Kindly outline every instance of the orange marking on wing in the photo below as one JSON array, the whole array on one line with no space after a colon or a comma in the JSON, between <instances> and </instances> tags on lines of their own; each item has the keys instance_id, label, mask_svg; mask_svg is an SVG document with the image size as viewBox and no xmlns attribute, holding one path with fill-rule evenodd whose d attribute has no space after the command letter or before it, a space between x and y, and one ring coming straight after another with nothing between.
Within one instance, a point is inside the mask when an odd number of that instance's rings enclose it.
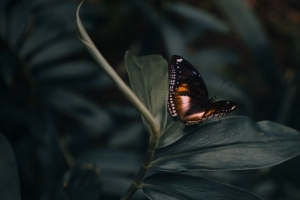
<instances>
[{"instance_id":1,"label":"orange marking on wing","mask_svg":"<svg viewBox=\"0 0 300 200\"><path fill-rule=\"evenodd\" d=\"M179 85L176 91L176 92L180 93L189 92L188 84L184 83L183 83Z\"/></svg>"},{"instance_id":2,"label":"orange marking on wing","mask_svg":"<svg viewBox=\"0 0 300 200\"><path fill-rule=\"evenodd\" d=\"M202 119L205 112L205 111L201 112L200 112L189 115L183 118L182 119L183 122L194 121L198 121Z\"/></svg>"},{"instance_id":3,"label":"orange marking on wing","mask_svg":"<svg viewBox=\"0 0 300 200\"><path fill-rule=\"evenodd\" d=\"M210 110L205 113L205 117L207 117L211 115L215 110L216 109L212 109Z\"/></svg>"}]
</instances>

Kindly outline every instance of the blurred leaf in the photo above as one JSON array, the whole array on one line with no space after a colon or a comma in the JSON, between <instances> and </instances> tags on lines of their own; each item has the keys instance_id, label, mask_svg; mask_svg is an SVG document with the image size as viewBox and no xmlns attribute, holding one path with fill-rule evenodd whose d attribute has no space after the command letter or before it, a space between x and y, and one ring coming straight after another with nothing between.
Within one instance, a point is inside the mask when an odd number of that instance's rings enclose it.
<instances>
[{"instance_id":1,"label":"blurred leaf","mask_svg":"<svg viewBox=\"0 0 300 200\"><path fill-rule=\"evenodd\" d=\"M218 67L224 67L224 65L234 64L238 62L239 60L238 55L234 51L227 49L213 48L209 48L211 49L206 49L202 51L196 52L198 53L193 54L192 58L189 59L189 61L194 63L198 63L199 68L205 70L212 70Z\"/></svg>"},{"instance_id":2,"label":"blurred leaf","mask_svg":"<svg viewBox=\"0 0 300 200\"><path fill-rule=\"evenodd\" d=\"M62 150L60 145L58 143L58 137L59 133L56 126L57 126L56 121L52 114L45 109L41 109L33 108L26 112L26 123L27 121L29 131L31 135L37 142L35 152L38 158L40 167L44 175L43 178L43 183L47 186L48 184L58 180L68 168L65 156Z\"/></svg>"},{"instance_id":3,"label":"blurred leaf","mask_svg":"<svg viewBox=\"0 0 300 200\"><path fill-rule=\"evenodd\" d=\"M0 27L1 27L0 31L0 35L3 39L4 38L6 37L6 33L7 29L6 31L7 21L6 12L3 11L7 9L7 1L9 0L3 0L1 1L0 2Z\"/></svg>"},{"instance_id":4,"label":"blurred leaf","mask_svg":"<svg viewBox=\"0 0 300 200\"><path fill-rule=\"evenodd\" d=\"M124 119L124 115L125 117L131 120L137 119L140 115L140 114L136 109L129 105L122 105L115 103L111 103L113 104L109 104L109 106L107 108L110 113L115 117L113 118L120 119L117 121L120 121Z\"/></svg>"},{"instance_id":5,"label":"blurred leaf","mask_svg":"<svg viewBox=\"0 0 300 200\"><path fill-rule=\"evenodd\" d=\"M2 0L0 4L0 28L1 26L0 35L4 41L13 47L16 48L17 44L18 43L20 38L24 32L27 25L28 17L28 12L26 6L24 6L22 2L19 1L14 3L12 7L12 1L8 0Z\"/></svg>"},{"instance_id":6,"label":"blurred leaf","mask_svg":"<svg viewBox=\"0 0 300 200\"><path fill-rule=\"evenodd\" d=\"M192 21L196 22L197 26L202 27L199 29L208 29L224 33L228 33L229 29L226 25L226 24L221 21L213 15L204 10L199 9L201 8L196 8L180 3L170 3L168 7L169 10L175 14L188 19Z\"/></svg>"},{"instance_id":7,"label":"blurred leaf","mask_svg":"<svg viewBox=\"0 0 300 200\"><path fill-rule=\"evenodd\" d=\"M21 37L24 33L27 26L28 20L29 18L29 14L27 10L27 7L22 4L24 3L16 3L12 8L10 15L10 20L8 24L9 27L8 32L8 38L11 46L16 47L18 44L18 42L21 42Z\"/></svg>"},{"instance_id":8,"label":"blurred leaf","mask_svg":"<svg viewBox=\"0 0 300 200\"><path fill-rule=\"evenodd\" d=\"M261 48L263 46L268 46L267 40L262 28L259 23L254 14L246 4L247 3L243 1L227 0L219 1L221 0L215 0L216 4L219 5L222 10L233 24L240 35L244 40L245 43L250 46L253 50L257 50Z\"/></svg>"},{"instance_id":9,"label":"blurred leaf","mask_svg":"<svg viewBox=\"0 0 300 200\"><path fill-rule=\"evenodd\" d=\"M35 54L33 58L29 62L30 66L30 70L37 70L38 67L39 71L46 64L48 64L55 61L63 58L66 57L74 56L80 52L84 49L83 45L79 42L78 38L74 38L70 37L62 40L58 40L54 42L53 42L47 46L44 46L42 50Z\"/></svg>"},{"instance_id":10,"label":"blurred leaf","mask_svg":"<svg viewBox=\"0 0 300 200\"><path fill-rule=\"evenodd\" d=\"M66 199L79 200L87 199L92 200L98 200L101 194L101 187L102 185L99 173L99 169L93 169L95 168L88 169L84 169L79 167L75 167L66 173L62 179L59 183L55 185L53 184L47 191L43 196L42 200Z\"/></svg>"},{"instance_id":11,"label":"blurred leaf","mask_svg":"<svg viewBox=\"0 0 300 200\"><path fill-rule=\"evenodd\" d=\"M60 185L53 184L50 186L48 188L44 194L43 195L41 199L42 200L58 200L56 199L63 200L69 200L69 198L65 191L64 192L64 187L63 189L61 182Z\"/></svg>"},{"instance_id":12,"label":"blurred leaf","mask_svg":"<svg viewBox=\"0 0 300 200\"><path fill-rule=\"evenodd\" d=\"M76 159L79 165L83 166L87 166L91 165L99 167L101 170L101 172L103 183L102 193L110 197L105 198L103 199L119 198L125 193L141 163L142 163L142 155L137 152L127 152L122 150L118 151L110 149L97 148L97 149L88 150L86 149L80 152L76 155ZM142 199L143 195L144 194L138 193L134 199Z\"/></svg>"},{"instance_id":13,"label":"blurred leaf","mask_svg":"<svg viewBox=\"0 0 300 200\"><path fill-rule=\"evenodd\" d=\"M45 144L38 144L35 154L37 154L37 159L38 157L40 167L43 174L43 184L47 186L54 181L60 180L59 179L68 168L68 164L66 160L64 153L58 143L57 138L53 135L47 135L47 143Z\"/></svg>"},{"instance_id":14,"label":"blurred leaf","mask_svg":"<svg viewBox=\"0 0 300 200\"><path fill-rule=\"evenodd\" d=\"M149 199L168 199L181 200L185 199L194 200L205 200L209 199L218 200L259 200L259 198L247 191L228 185L215 181L198 177L189 176L169 173L170 174L156 174L148 177L144 179L143 184L143 190Z\"/></svg>"},{"instance_id":15,"label":"blurred leaf","mask_svg":"<svg viewBox=\"0 0 300 200\"><path fill-rule=\"evenodd\" d=\"M17 200L21 199L20 196L19 180L18 173L17 165L15 160L13 151L10 145L2 134L0 134L0 158L1 162L0 167L0 178L1 176L0 183L0 189L1 199L8 199Z\"/></svg>"},{"instance_id":16,"label":"blurred leaf","mask_svg":"<svg viewBox=\"0 0 300 200\"><path fill-rule=\"evenodd\" d=\"M161 129L163 129L166 125L168 114L166 111L167 110L168 82L168 71L167 62L161 56L157 55L144 56L142 57L132 56L128 51L125 56L125 62L133 90L135 93L148 109L155 118ZM150 129L147 123L145 121L144 123L149 133Z\"/></svg>"},{"instance_id":17,"label":"blurred leaf","mask_svg":"<svg viewBox=\"0 0 300 200\"><path fill-rule=\"evenodd\" d=\"M164 40L167 51L169 55L170 56L174 54L178 54L182 56L184 56L184 55L186 51L186 40L184 36L183 38L183 33L177 29L174 25L149 4L148 4L143 1L132 1L132 2L135 6L134 10L138 10L140 13L142 15L150 22L157 31L157 32L161 34Z\"/></svg>"},{"instance_id":18,"label":"blurred leaf","mask_svg":"<svg viewBox=\"0 0 300 200\"><path fill-rule=\"evenodd\" d=\"M53 116L48 110L44 109L41 109L33 108L31 109L26 111L24 116L25 120L30 132L32 135L31 136L38 140L39 144L45 144L43 145L49 144L49 143L53 136L58 136L58 132L57 130L55 118Z\"/></svg>"},{"instance_id":19,"label":"blurred leaf","mask_svg":"<svg viewBox=\"0 0 300 200\"><path fill-rule=\"evenodd\" d=\"M38 17L37 21L41 22L49 24L47 25L52 25L70 27L70 24L71 25L76 28L76 18L74 18L74 12L75 14L78 6L78 2L60 1L55 1L57 2L49 1L41 3L39 2L37 3L32 5L34 9L35 13ZM97 18L97 14L95 13L99 10L97 10L93 7L87 4L83 4L81 10L81 14L83 19L88 17L92 19L93 18Z\"/></svg>"},{"instance_id":20,"label":"blurred leaf","mask_svg":"<svg viewBox=\"0 0 300 200\"><path fill-rule=\"evenodd\" d=\"M134 123L134 122L130 123L126 123L116 129L114 129L114 133L110 134L110 135L106 142L107 145L113 148L126 148L132 149L137 146L137 147L141 147L141 145L147 145L147 143L144 143L144 139L145 138L141 137L145 135L141 134L144 130L145 133L145 130L143 124L139 122Z\"/></svg>"},{"instance_id":21,"label":"blurred leaf","mask_svg":"<svg viewBox=\"0 0 300 200\"><path fill-rule=\"evenodd\" d=\"M44 85L49 85L53 87L66 87L81 88L86 89L106 87L112 84L112 81L105 74L100 72L96 64L91 62L81 60L83 61L72 61L51 67L38 72L34 74L39 84Z\"/></svg>"},{"instance_id":22,"label":"blurred leaf","mask_svg":"<svg viewBox=\"0 0 300 200\"><path fill-rule=\"evenodd\" d=\"M44 25L42 26L37 26L28 36L23 42L22 46L19 52L25 57L29 56L29 55L33 54L37 51L43 48L43 45L46 45L59 38L61 30L55 30L57 29L50 30Z\"/></svg>"},{"instance_id":23,"label":"blurred leaf","mask_svg":"<svg viewBox=\"0 0 300 200\"><path fill-rule=\"evenodd\" d=\"M75 11L76 13L77 3L73 2L64 2L56 1L58 2L49 1L43 2L39 1L37 5L31 1L30 1L28 6L31 6L34 14L37 21L32 31L28 36L24 42L20 50L21 54L28 56L29 53L31 56L38 52L39 48L44 48L42 45L46 46L57 42L57 40L62 41L62 37L67 39L71 36L73 37L76 30L76 25L74 17ZM86 4L82 6L81 14L83 22L84 21L86 29L90 29L92 24L91 21L96 20L97 16L95 10L91 7ZM76 9L73 12L72 9ZM53 27L59 27L55 29ZM76 42L80 43L79 41Z\"/></svg>"},{"instance_id":24,"label":"blurred leaf","mask_svg":"<svg viewBox=\"0 0 300 200\"><path fill-rule=\"evenodd\" d=\"M133 10L139 12L139 14L143 15L147 20L149 22L153 25L154 28L159 29L161 28L161 25L160 25L162 18L161 14L148 3L146 1L142 1L135 0L129 2L133 4Z\"/></svg>"},{"instance_id":25,"label":"blurred leaf","mask_svg":"<svg viewBox=\"0 0 300 200\"><path fill-rule=\"evenodd\" d=\"M164 39L165 45L167 49L169 56L176 55L180 55L184 57L185 57L187 48L187 42L183 34L179 29L174 26L168 21L162 21L161 24L161 32Z\"/></svg>"},{"instance_id":26,"label":"blurred leaf","mask_svg":"<svg viewBox=\"0 0 300 200\"><path fill-rule=\"evenodd\" d=\"M126 177L120 177L122 176L117 177L103 176L102 181L103 179L103 189L102 187L103 198L101 199L120 199L124 194L128 188L128 187L132 182L132 178ZM141 190L138 190L130 200L145 200L147 199L144 194Z\"/></svg>"},{"instance_id":27,"label":"blurred leaf","mask_svg":"<svg viewBox=\"0 0 300 200\"><path fill-rule=\"evenodd\" d=\"M5 87L3 89L8 89L13 83L14 73L16 72L18 64L18 61L15 56L11 52L7 51L3 51L0 55L0 81L4 83L0 83ZM0 85L0 90L2 89L1 86Z\"/></svg>"},{"instance_id":28,"label":"blurred leaf","mask_svg":"<svg viewBox=\"0 0 300 200\"><path fill-rule=\"evenodd\" d=\"M100 133L107 131L111 128L113 122L112 122L110 117L108 113L82 97L74 94L66 90L58 89L48 89L44 91L40 91L39 95L39 99L51 108L63 113L69 116L78 120L81 126L85 127L85 131L94 131Z\"/></svg>"},{"instance_id":29,"label":"blurred leaf","mask_svg":"<svg viewBox=\"0 0 300 200\"><path fill-rule=\"evenodd\" d=\"M122 176L133 177L138 169L142 161L142 155L138 152L132 153L134 152L116 151L118 150L108 149L99 148L95 149L89 150L84 150L75 155L78 164L84 166L88 164L92 164L100 168L101 168L102 174L106 176L115 177Z\"/></svg>"},{"instance_id":30,"label":"blurred leaf","mask_svg":"<svg viewBox=\"0 0 300 200\"><path fill-rule=\"evenodd\" d=\"M273 122L268 121L252 122L248 117L228 117L222 119L222 123L215 121L194 127L185 127L184 131L185 135L174 143L157 150L152 162L150 165L158 170L169 171L213 170L231 170L252 169L271 166L278 164L300 154L300 133L295 130Z\"/></svg>"},{"instance_id":31,"label":"blurred leaf","mask_svg":"<svg viewBox=\"0 0 300 200\"><path fill-rule=\"evenodd\" d=\"M22 111L24 110L19 109L14 105L11 103L3 101L0 101L0 121L1 121L5 123L15 123L19 125L17 126L25 125L26 123L26 119L25 121L26 116L26 112Z\"/></svg>"},{"instance_id":32,"label":"blurred leaf","mask_svg":"<svg viewBox=\"0 0 300 200\"><path fill-rule=\"evenodd\" d=\"M232 23L243 40L250 48L255 56L258 63L262 70L265 77L272 83L276 82L275 81L274 73L269 73L274 71L274 60L269 44L262 28L258 20L254 14L247 5L245 1L227 0L215 0L214 2L221 8L225 15Z\"/></svg>"}]
</instances>

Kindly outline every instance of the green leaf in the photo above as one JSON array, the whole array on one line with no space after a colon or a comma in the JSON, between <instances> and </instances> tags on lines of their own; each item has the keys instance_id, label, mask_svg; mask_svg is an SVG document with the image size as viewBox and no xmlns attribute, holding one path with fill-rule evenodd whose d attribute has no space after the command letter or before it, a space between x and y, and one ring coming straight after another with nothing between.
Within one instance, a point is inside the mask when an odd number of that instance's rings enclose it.
<instances>
[{"instance_id":1,"label":"green leaf","mask_svg":"<svg viewBox=\"0 0 300 200\"><path fill-rule=\"evenodd\" d=\"M168 116L169 118L169 122L165 128L161 133L161 136L158 145L158 147L163 147L168 145L174 142L186 134L185 127L181 121L177 121L172 118L170 117L172 116Z\"/></svg>"},{"instance_id":2,"label":"green leaf","mask_svg":"<svg viewBox=\"0 0 300 200\"><path fill-rule=\"evenodd\" d=\"M15 160L13 151L10 145L1 133L0 136L0 178L1 176L0 183L1 187L0 188L1 199L7 199L16 200L20 199L20 195L19 180L18 174L17 165Z\"/></svg>"},{"instance_id":3,"label":"green leaf","mask_svg":"<svg viewBox=\"0 0 300 200\"><path fill-rule=\"evenodd\" d=\"M210 199L217 200L256 200L261 199L254 195L244 190L212 180L202 178L176 174L155 174L144 179L143 184L143 190L146 195L149 199L158 199L187 200L185 199L194 200L206 200Z\"/></svg>"},{"instance_id":4,"label":"green leaf","mask_svg":"<svg viewBox=\"0 0 300 200\"><path fill-rule=\"evenodd\" d=\"M144 56L142 57L132 56L128 51L125 55L125 62L129 76L133 91L143 103L153 116L159 125L160 129L163 130L167 123L168 114L167 111L168 85L168 68L166 60L162 56L156 55ZM144 123L149 133L150 129L144 119Z\"/></svg>"},{"instance_id":5,"label":"green leaf","mask_svg":"<svg viewBox=\"0 0 300 200\"><path fill-rule=\"evenodd\" d=\"M158 170L169 171L213 170L231 170L252 169L266 167L278 164L300 154L300 133L295 130L273 122L267 121L254 122L247 117L235 117L221 118L221 123L217 121L202 124L195 127L185 127L184 131L185 135L174 143L157 150L153 160L151 166Z\"/></svg>"}]
</instances>

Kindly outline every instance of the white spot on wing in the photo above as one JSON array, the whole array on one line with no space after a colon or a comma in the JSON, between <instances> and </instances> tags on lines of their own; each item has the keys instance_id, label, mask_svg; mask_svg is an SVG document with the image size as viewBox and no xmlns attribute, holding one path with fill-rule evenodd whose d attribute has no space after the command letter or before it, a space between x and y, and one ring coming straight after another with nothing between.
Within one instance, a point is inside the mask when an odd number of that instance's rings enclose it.
<instances>
[{"instance_id":1,"label":"white spot on wing","mask_svg":"<svg viewBox=\"0 0 300 200\"><path fill-rule=\"evenodd\" d=\"M176 62L182 62L183 59L181 58L176 60L178 61Z\"/></svg>"}]
</instances>

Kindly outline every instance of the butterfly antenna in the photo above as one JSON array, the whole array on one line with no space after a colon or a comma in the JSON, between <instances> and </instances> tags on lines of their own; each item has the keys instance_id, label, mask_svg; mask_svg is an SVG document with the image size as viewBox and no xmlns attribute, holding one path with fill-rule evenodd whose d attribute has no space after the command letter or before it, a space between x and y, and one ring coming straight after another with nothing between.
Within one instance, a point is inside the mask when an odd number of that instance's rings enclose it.
<instances>
[{"instance_id":1,"label":"butterfly antenna","mask_svg":"<svg viewBox=\"0 0 300 200\"><path fill-rule=\"evenodd\" d=\"M217 91L214 96L216 99L216 97L218 94L218 93L226 81L225 79L224 81L221 85Z\"/></svg>"},{"instance_id":2,"label":"butterfly antenna","mask_svg":"<svg viewBox=\"0 0 300 200\"><path fill-rule=\"evenodd\" d=\"M220 93L219 94L219 95L223 93L231 87L233 85L229 85L231 86L228 86L225 90Z\"/></svg>"}]
</instances>

